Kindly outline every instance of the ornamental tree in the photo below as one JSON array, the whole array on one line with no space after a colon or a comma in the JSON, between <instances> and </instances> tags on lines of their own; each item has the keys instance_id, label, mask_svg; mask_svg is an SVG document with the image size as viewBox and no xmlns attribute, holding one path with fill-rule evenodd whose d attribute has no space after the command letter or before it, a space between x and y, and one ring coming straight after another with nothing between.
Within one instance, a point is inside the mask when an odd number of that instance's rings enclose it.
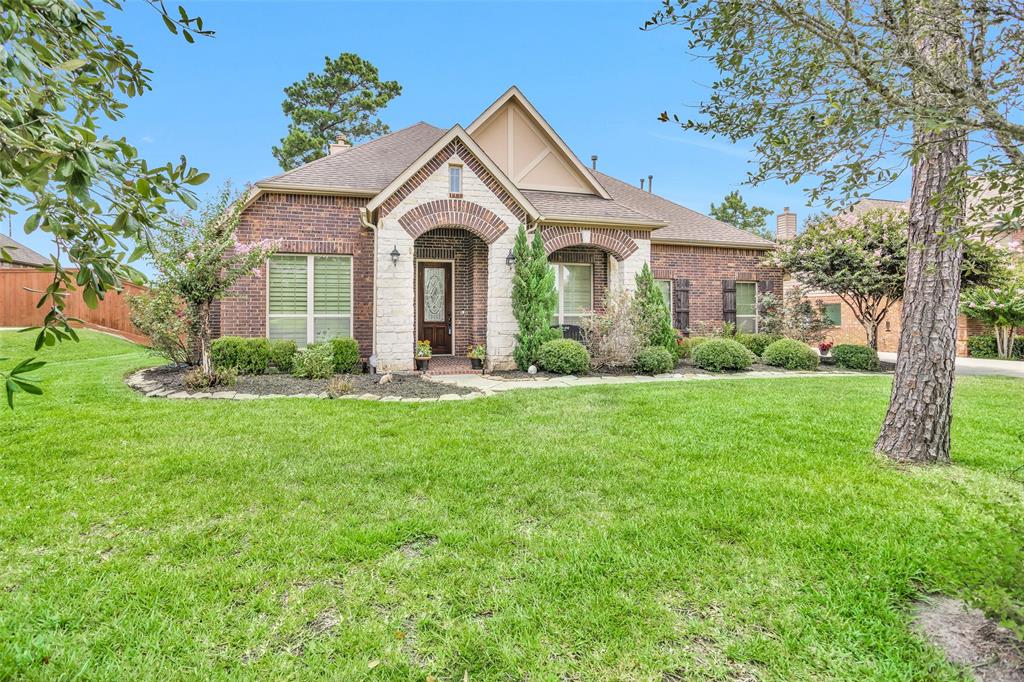
<instances>
[{"instance_id":1,"label":"ornamental tree","mask_svg":"<svg viewBox=\"0 0 1024 682\"><path fill-rule=\"evenodd\" d=\"M662 292L658 287L648 264L645 262L641 270L635 277L636 289L634 294L633 309L636 330L642 341L644 346L660 346L666 348L675 358L677 353L676 333L671 324L671 316Z\"/></svg>"},{"instance_id":2,"label":"ornamental tree","mask_svg":"<svg viewBox=\"0 0 1024 682\"><path fill-rule=\"evenodd\" d=\"M988 286L976 286L967 288L962 295L961 310L967 316L992 325L996 341L998 357L1005 359L1011 358L1017 328L1024 327L1024 257L1017 253L1013 264L1001 280Z\"/></svg>"},{"instance_id":3,"label":"ornamental tree","mask_svg":"<svg viewBox=\"0 0 1024 682\"><path fill-rule=\"evenodd\" d=\"M402 93L398 81L381 81L377 67L353 53L342 53L336 58L324 57L324 70L320 73L312 73L285 88L286 98L282 104L283 112L291 119L286 136L272 150L274 156L285 171L322 157L326 155L330 144L340 137L352 141L381 135L389 132L389 127L377 117L377 112Z\"/></svg>"},{"instance_id":4,"label":"ornamental tree","mask_svg":"<svg viewBox=\"0 0 1024 682\"><path fill-rule=\"evenodd\" d=\"M189 167L183 156L179 163L149 164L125 138L114 139L102 133L102 125L124 117L128 100L151 89L150 71L144 68L132 46L114 31L99 3L107 10L121 10L117 0L94 3L71 0L5 0L0 15L0 176L0 214L26 213L25 233L41 230L51 235L58 251L51 261L52 281L39 300L41 326L35 348L77 337L65 313L66 292L79 288L87 305L94 306L110 291L119 289L122 280L142 278L128 263L144 253L143 245L127 256L135 244L146 244L146 233L162 224L176 199L194 207L195 199L190 187L202 183L208 176ZM147 0L170 31L192 43L196 36L210 36L200 17L192 17L181 7L171 15L160 0ZM71 262L72 268L66 268L61 259ZM13 375L0 371L0 379Z\"/></svg>"},{"instance_id":5,"label":"ornamental tree","mask_svg":"<svg viewBox=\"0 0 1024 682\"><path fill-rule=\"evenodd\" d=\"M907 212L902 209L877 209L859 215L845 214L817 218L798 236L781 244L769 258L770 262L790 273L805 286L833 293L849 306L857 320L864 329L868 345L877 350L878 330L892 307L902 299L907 266ZM1005 267L1005 259L999 250L983 241L972 239L964 244L965 254L960 268L964 284L981 285L999 276Z\"/></svg>"},{"instance_id":6,"label":"ornamental tree","mask_svg":"<svg viewBox=\"0 0 1024 682\"><path fill-rule=\"evenodd\" d=\"M245 243L238 242L236 232L241 214L242 200L234 195L229 185L225 185L213 199L198 210L179 216L175 225L160 232L155 240L153 260L158 273L157 283L182 301L189 327L190 344L198 351L200 369L207 374L212 370L210 355L211 335L211 315L213 303L227 295L231 287L242 277L259 274L259 268L276 249L279 242L268 240Z\"/></svg>"},{"instance_id":7,"label":"ornamental tree","mask_svg":"<svg viewBox=\"0 0 1024 682\"><path fill-rule=\"evenodd\" d=\"M725 196L721 204L716 205L712 203L709 210L709 214L716 219L753 234L769 240L773 239L773 233L766 225L766 219L772 214L772 210L765 207L748 205L737 189Z\"/></svg>"},{"instance_id":8,"label":"ornamental tree","mask_svg":"<svg viewBox=\"0 0 1024 682\"><path fill-rule=\"evenodd\" d=\"M515 259L512 286L512 309L519 326L513 355L518 368L523 371L536 362L541 344L561 335L559 330L552 327L551 321L557 309L558 301L554 272L549 265L540 229L535 229L532 244L528 239L525 226L520 225L514 244L513 253Z\"/></svg>"},{"instance_id":9,"label":"ornamental tree","mask_svg":"<svg viewBox=\"0 0 1024 682\"><path fill-rule=\"evenodd\" d=\"M752 147L751 184L776 178L792 184L810 179L809 198L836 207L890 184L904 172L912 169L907 267L903 298L900 349L889 407L875 450L897 461L915 463L948 462L961 266L965 237L978 230L1000 231L1017 227L1024 205L1024 184L1017 181L1024 172L1024 6L1016 0L764 0L760 2L705 0L663 0L663 7L646 26L680 26L688 32L691 52L709 60L721 73L694 118L662 115L686 128Z\"/></svg>"}]
</instances>

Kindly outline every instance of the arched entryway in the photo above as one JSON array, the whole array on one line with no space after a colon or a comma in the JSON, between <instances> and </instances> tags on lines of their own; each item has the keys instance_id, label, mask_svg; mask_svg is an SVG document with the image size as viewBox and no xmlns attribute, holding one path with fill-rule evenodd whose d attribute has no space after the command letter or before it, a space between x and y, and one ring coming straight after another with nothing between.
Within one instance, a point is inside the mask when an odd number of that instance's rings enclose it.
<instances>
[{"instance_id":1,"label":"arched entryway","mask_svg":"<svg viewBox=\"0 0 1024 682\"><path fill-rule=\"evenodd\" d=\"M429 340L435 355L454 355L464 357L469 349L476 345L487 345L488 244L472 231L463 226L443 226L423 231L414 241L415 268L414 273L416 335L418 340Z\"/></svg>"}]
</instances>

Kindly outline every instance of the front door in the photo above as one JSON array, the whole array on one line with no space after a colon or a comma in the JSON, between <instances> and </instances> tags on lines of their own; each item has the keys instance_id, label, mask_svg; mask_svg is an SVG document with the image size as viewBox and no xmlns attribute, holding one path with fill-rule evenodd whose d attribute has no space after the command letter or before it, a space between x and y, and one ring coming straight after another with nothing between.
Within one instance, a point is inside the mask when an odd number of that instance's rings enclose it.
<instances>
[{"instance_id":1,"label":"front door","mask_svg":"<svg viewBox=\"0 0 1024 682\"><path fill-rule=\"evenodd\" d=\"M433 354L452 354L452 264L437 262L418 262L418 339L430 341Z\"/></svg>"}]
</instances>

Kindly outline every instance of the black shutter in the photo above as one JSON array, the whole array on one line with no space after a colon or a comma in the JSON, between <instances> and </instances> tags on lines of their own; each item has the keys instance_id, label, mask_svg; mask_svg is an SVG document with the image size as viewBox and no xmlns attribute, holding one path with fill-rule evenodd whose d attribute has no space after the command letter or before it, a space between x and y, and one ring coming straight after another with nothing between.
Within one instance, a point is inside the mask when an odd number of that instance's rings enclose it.
<instances>
[{"instance_id":1,"label":"black shutter","mask_svg":"<svg viewBox=\"0 0 1024 682\"><path fill-rule=\"evenodd\" d=\"M688 334L689 328L689 312L690 284L688 279L682 278L673 279L672 289L673 301L673 326L682 333Z\"/></svg>"},{"instance_id":2,"label":"black shutter","mask_svg":"<svg viewBox=\"0 0 1024 682\"><path fill-rule=\"evenodd\" d=\"M723 321L727 323L736 324L736 284L735 280L722 280L723 302Z\"/></svg>"}]
</instances>

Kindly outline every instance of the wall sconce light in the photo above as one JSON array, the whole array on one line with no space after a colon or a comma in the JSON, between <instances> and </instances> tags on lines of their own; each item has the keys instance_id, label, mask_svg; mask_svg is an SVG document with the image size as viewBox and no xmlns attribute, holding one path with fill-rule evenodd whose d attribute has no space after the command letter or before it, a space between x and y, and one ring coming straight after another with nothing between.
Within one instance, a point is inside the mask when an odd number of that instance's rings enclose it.
<instances>
[{"instance_id":1,"label":"wall sconce light","mask_svg":"<svg viewBox=\"0 0 1024 682\"><path fill-rule=\"evenodd\" d=\"M395 245L390 255L393 265L397 265L400 257L400 253L397 248L397 245Z\"/></svg>"},{"instance_id":2,"label":"wall sconce light","mask_svg":"<svg viewBox=\"0 0 1024 682\"><path fill-rule=\"evenodd\" d=\"M515 262L515 256L512 250L510 249L505 259L507 267L512 268Z\"/></svg>"}]
</instances>

